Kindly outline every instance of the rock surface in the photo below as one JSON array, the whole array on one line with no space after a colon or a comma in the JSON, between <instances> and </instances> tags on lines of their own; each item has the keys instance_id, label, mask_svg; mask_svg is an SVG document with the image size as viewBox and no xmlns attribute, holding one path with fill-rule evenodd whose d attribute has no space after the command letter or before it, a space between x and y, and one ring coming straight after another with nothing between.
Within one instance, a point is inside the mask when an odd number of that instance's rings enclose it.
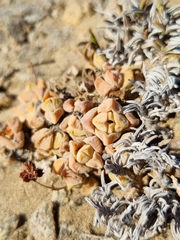
<instances>
[{"instance_id":1,"label":"rock surface","mask_svg":"<svg viewBox=\"0 0 180 240\"><path fill-rule=\"evenodd\" d=\"M53 204L50 202L46 203L46 201L39 206L37 208L32 215L29 220L29 224L30 234L35 238L33 239L42 240L47 240L45 239L55 240L56 238L55 226L53 214Z\"/></svg>"}]
</instances>

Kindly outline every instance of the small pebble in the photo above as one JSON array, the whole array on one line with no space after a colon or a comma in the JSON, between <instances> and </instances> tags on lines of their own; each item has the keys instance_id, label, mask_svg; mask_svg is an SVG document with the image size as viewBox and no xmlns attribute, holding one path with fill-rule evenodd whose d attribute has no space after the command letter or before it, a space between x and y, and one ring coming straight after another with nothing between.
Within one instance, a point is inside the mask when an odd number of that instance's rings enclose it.
<instances>
[{"instance_id":1,"label":"small pebble","mask_svg":"<svg viewBox=\"0 0 180 240\"><path fill-rule=\"evenodd\" d=\"M28 235L26 239L27 240L35 240L33 236L32 235Z\"/></svg>"},{"instance_id":2,"label":"small pebble","mask_svg":"<svg viewBox=\"0 0 180 240\"><path fill-rule=\"evenodd\" d=\"M180 139L174 139L170 141L169 145L171 150L178 150L176 151L180 150Z\"/></svg>"},{"instance_id":3,"label":"small pebble","mask_svg":"<svg viewBox=\"0 0 180 240\"><path fill-rule=\"evenodd\" d=\"M54 191L53 190L51 199L52 203L58 203L63 204L65 199L66 199L67 195L66 190L63 189L58 191Z\"/></svg>"},{"instance_id":4,"label":"small pebble","mask_svg":"<svg viewBox=\"0 0 180 240\"><path fill-rule=\"evenodd\" d=\"M67 1L67 6L62 17L62 21L67 24L74 25L78 25L80 22L83 16L83 14L81 6L78 1L74 0L75 1Z\"/></svg>"}]
</instances>

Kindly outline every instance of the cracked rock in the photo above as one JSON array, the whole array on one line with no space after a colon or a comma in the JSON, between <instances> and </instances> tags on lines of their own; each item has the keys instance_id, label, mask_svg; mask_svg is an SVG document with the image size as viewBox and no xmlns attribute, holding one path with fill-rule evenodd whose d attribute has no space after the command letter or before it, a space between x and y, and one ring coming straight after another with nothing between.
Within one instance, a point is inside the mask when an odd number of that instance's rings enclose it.
<instances>
[{"instance_id":1,"label":"cracked rock","mask_svg":"<svg viewBox=\"0 0 180 240\"><path fill-rule=\"evenodd\" d=\"M55 226L53 212L53 204L50 202L46 203L45 201L44 203L37 207L33 214L32 215L29 221L29 225L30 233L36 240L55 240L56 238Z\"/></svg>"}]
</instances>

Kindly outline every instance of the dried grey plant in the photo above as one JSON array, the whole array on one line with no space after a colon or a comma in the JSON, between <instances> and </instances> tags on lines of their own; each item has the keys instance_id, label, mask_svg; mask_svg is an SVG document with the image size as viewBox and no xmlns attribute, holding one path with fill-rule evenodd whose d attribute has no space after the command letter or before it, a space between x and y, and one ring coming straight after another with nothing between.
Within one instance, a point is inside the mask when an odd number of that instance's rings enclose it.
<instances>
[{"instance_id":1,"label":"dried grey plant","mask_svg":"<svg viewBox=\"0 0 180 240\"><path fill-rule=\"evenodd\" d=\"M105 162L105 171L114 175L114 180L106 183L104 177L104 173L102 173L101 180L101 186L93 190L91 197L85 199L96 209L95 220L95 225L105 224L107 228L106 234L107 236L112 234L119 239L141 240L150 239L159 234L167 235L167 228L170 228L174 240L180 240L180 206L179 202L180 198L180 161L176 156L169 154L167 146L160 143L172 135L158 126L158 122L167 120L170 114L180 112L180 96L179 92L180 82L179 78L180 70L180 62L179 57L180 51L179 42L180 22L179 18L180 14L180 5L174 6L168 9L167 0L144 1L132 0L127 3L119 0L119 4L122 8L122 12L119 14L109 12L103 12L108 16L105 27L108 41L108 47L103 51L110 64L115 65L133 65L148 58L153 66L148 72L144 64L142 64L142 71L145 81L135 81L129 80L134 87L131 93L136 93L140 96L136 99L127 101L124 107L124 114L131 112L136 112L141 120L141 124L137 129L131 128L131 132L125 134L114 144L115 152L113 155L104 154L103 158ZM129 197L126 193L131 191L135 188L136 194ZM122 181L126 178L126 182Z\"/></svg>"},{"instance_id":2,"label":"dried grey plant","mask_svg":"<svg viewBox=\"0 0 180 240\"><path fill-rule=\"evenodd\" d=\"M105 169L109 172L111 172L116 175L115 180L108 183L105 183L104 172L101 177L102 186L94 189L91 198L85 198L96 210L95 221L95 225L104 224L107 226L107 236L112 234L119 239L131 239L129 240L149 239L159 234L166 234L167 227L170 225L171 232L174 239L179 239L180 227L178 223L180 219L179 215L180 207L178 202L180 197L177 182L173 179L169 169L176 169L180 170L180 164L178 160L175 156L170 155L166 152L168 148L162 149L153 143L158 136L152 131L146 130L145 132L143 123L134 133L132 132L125 138L121 139L115 143L116 151L112 157L105 155ZM136 188L137 197L133 195L131 199L127 199L125 192L129 192L132 187ZM125 186L118 177L119 175L128 177L129 181ZM144 176L148 176L148 182L143 181ZM124 153L126 153L126 162L124 162ZM119 189L119 194L113 190L115 189Z\"/></svg>"},{"instance_id":3,"label":"dried grey plant","mask_svg":"<svg viewBox=\"0 0 180 240\"><path fill-rule=\"evenodd\" d=\"M180 98L178 90L178 86L179 82L178 77L168 72L165 66L160 65L151 69L147 75L145 75L145 80L144 84L138 81L132 83L134 84L134 88L131 93L137 92L141 98L140 102L134 101L127 101L129 104L125 108L125 113L134 111L134 110L138 112L140 118L144 119L148 118L152 119L157 118L161 120L166 120L169 114L179 112L180 110Z\"/></svg>"},{"instance_id":4,"label":"dried grey plant","mask_svg":"<svg viewBox=\"0 0 180 240\"><path fill-rule=\"evenodd\" d=\"M119 14L98 8L95 10L107 16L105 22L106 24L102 27L106 29L105 33L109 43L107 48L103 52L109 61L109 63L115 65L125 63L130 65L136 62L136 57L141 57L142 60L146 58L150 59L152 63L159 61L164 62L167 54L171 53L176 54L180 54L179 45L179 28L180 24L179 20L180 10L180 5L174 6L170 8L167 7L168 0L143 1L137 0L127 2L121 1L118 2L123 11Z\"/></svg>"}]
</instances>

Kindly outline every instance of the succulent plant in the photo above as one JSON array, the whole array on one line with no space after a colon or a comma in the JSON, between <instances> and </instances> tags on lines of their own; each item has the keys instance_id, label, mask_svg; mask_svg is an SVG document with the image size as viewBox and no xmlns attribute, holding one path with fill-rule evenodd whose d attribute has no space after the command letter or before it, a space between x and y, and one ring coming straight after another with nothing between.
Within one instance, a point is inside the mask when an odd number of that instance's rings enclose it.
<instances>
[{"instance_id":1,"label":"succulent plant","mask_svg":"<svg viewBox=\"0 0 180 240\"><path fill-rule=\"evenodd\" d=\"M63 89L51 89L42 79L36 79L36 82L29 83L26 89L19 94L20 105L16 110L19 117L14 117L8 120L6 126L0 133L0 148L7 149L13 151L24 149L28 144L27 139L31 139L33 152L32 157L36 164L31 161L26 161L24 170L20 175L25 181L35 180L43 174L43 170L52 168L55 173L61 176L69 189L77 186L82 188L85 195L89 194L88 189L93 190L91 196L86 198L87 202L96 209L94 225L106 224L107 228L106 235L113 235L119 239L129 240L150 239L159 234L166 234L169 227L175 240L180 239L180 162L177 156L170 153L167 140L172 137L172 129L162 127L161 123L166 121L170 115L180 112L180 96L179 92L180 84L180 62L179 58L180 50L180 5L168 8L168 0L131 0L127 1L119 0L117 12L113 12L109 9L104 10L97 8L96 10L106 16L104 28L108 42L107 46L102 50L96 40L86 44L84 51L85 58L91 64L84 70L83 77L85 78L84 85L87 91L79 91L74 97ZM68 73L72 80L78 75L79 70L75 68L70 68ZM97 179L101 176L101 184L99 187ZM28 137L24 130L28 130Z\"/></svg>"}]
</instances>

